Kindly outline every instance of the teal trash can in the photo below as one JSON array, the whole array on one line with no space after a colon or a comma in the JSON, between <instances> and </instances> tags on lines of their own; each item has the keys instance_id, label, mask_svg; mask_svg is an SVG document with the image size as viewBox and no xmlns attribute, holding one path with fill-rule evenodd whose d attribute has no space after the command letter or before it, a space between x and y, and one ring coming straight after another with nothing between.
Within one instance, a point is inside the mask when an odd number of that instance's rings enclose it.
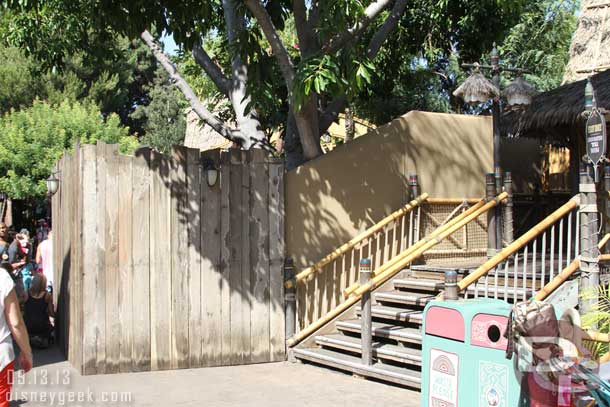
<instances>
[{"instance_id":1,"label":"teal trash can","mask_svg":"<svg viewBox=\"0 0 610 407\"><path fill-rule=\"evenodd\" d=\"M431 301L424 310L423 341L423 354L421 400L421 407L518 407L521 390L512 359L506 359L507 340L504 336L511 306L503 301L484 298L452 301Z\"/></svg>"}]
</instances>

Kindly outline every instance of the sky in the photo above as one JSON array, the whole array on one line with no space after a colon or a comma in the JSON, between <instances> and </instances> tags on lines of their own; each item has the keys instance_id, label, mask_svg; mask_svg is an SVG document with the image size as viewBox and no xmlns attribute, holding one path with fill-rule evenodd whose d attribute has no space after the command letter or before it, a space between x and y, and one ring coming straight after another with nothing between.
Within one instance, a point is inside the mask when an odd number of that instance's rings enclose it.
<instances>
[{"instance_id":1,"label":"sky","mask_svg":"<svg viewBox=\"0 0 610 407\"><path fill-rule=\"evenodd\" d=\"M164 51L170 55L174 55L178 52L178 47L175 42L172 35L168 35L165 32L161 38L161 42L163 43L164 47Z\"/></svg>"}]
</instances>

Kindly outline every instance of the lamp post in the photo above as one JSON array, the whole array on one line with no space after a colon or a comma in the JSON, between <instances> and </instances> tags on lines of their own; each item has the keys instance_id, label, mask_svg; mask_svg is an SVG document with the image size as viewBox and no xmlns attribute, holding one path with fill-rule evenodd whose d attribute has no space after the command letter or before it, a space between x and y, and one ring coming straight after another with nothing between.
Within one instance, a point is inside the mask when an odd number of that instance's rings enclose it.
<instances>
[{"instance_id":1,"label":"lamp post","mask_svg":"<svg viewBox=\"0 0 610 407\"><path fill-rule=\"evenodd\" d=\"M482 104L492 101L493 139L493 166L495 174L495 182L499 192L502 186L500 159L501 159L500 148L501 137L500 132L500 125L502 106L502 97L506 98L508 106L513 109L520 109L530 104L533 96L537 93L535 89L523 79L522 75L528 71L520 68L511 68L501 65L498 51L495 42L490 57L490 65L482 65L478 63L468 64L462 64L462 67L472 69L471 75L452 94L470 104ZM495 250L500 250L502 246L502 225L500 208L496 208L493 215L495 219L495 236L491 236L494 232L489 230L490 242L494 242ZM501 93L501 78L502 72L511 72L516 74L516 79L512 82ZM491 82L486 78L482 70L491 71ZM492 246L487 249L494 249Z\"/></svg>"},{"instance_id":2,"label":"lamp post","mask_svg":"<svg viewBox=\"0 0 610 407\"><path fill-rule=\"evenodd\" d=\"M50 218L52 215L52 196L57 192L59 188L60 180L56 176L57 173L51 173L49 177L46 179L47 195L47 218Z\"/></svg>"},{"instance_id":3,"label":"lamp post","mask_svg":"<svg viewBox=\"0 0 610 407\"><path fill-rule=\"evenodd\" d=\"M496 172L500 169L500 125L502 105L502 95L506 98L509 107L515 109L522 108L530 104L533 96L537 93L535 89L523 79L522 74L529 72L520 68L510 68L501 65L498 51L495 42L490 57L491 65L482 65L478 63L462 64L462 67L473 69L472 74L452 94L470 104L483 104L492 101L493 135L493 165ZM516 79L501 92L501 72L511 72L517 75ZM490 70L493 80L489 81L480 70Z\"/></svg>"}]
</instances>

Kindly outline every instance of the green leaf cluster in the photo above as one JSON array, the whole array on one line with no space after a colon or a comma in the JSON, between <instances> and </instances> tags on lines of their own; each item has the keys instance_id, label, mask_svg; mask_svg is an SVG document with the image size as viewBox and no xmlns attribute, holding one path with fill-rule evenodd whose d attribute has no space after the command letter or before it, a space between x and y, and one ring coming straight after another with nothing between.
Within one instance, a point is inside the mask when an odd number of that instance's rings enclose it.
<instances>
[{"instance_id":1,"label":"green leaf cluster","mask_svg":"<svg viewBox=\"0 0 610 407\"><path fill-rule=\"evenodd\" d=\"M583 328L606 334L610 333L610 287L606 284L592 288L581 295L584 300L592 300L596 301L591 310L582 317L582 324ZM590 344L595 357L599 357L610 351L609 343L599 343L595 342Z\"/></svg>"},{"instance_id":2,"label":"green leaf cluster","mask_svg":"<svg viewBox=\"0 0 610 407\"><path fill-rule=\"evenodd\" d=\"M50 174L52 167L65 150L71 151L77 140L84 144L93 143L100 140L110 143L119 143L122 153L130 153L137 145L137 140L128 134L128 129L122 126L118 115L112 114L104 118L96 106L67 101L55 106L36 100L31 106L18 111L14 110L0 118L0 189L14 199L23 199L33 197L43 197L46 191L45 180Z\"/></svg>"}]
</instances>

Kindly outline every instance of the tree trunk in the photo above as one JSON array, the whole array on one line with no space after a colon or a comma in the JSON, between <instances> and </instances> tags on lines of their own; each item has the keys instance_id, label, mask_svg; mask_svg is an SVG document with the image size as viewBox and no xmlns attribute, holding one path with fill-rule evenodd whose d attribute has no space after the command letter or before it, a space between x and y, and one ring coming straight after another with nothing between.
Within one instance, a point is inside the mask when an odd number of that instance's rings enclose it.
<instances>
[{"instance_id":1,"label":"tree trunk","mask_svg":"<svg viewBox=\"0 0 610 407\"><path fill-rule=\"evenodd\" d=\"M262 147L266 142L266 137L257 118L254 110L247 106L252 101L246 92L246 86L248 78L248 70L240 55L239 50L235 50L233 54L232 65L231 85L228 94L231 103L236 116L237 126L245 137L243 148L248 149L254 146ZM243 30L244 24L243 16L238 15L235 6L236 0L223 0L223 7L229 43L232 46L236 46L239 32Z\"/></svg>"},{"instance_id":2,"label":"tree trunk","mask_svg":"<svg viewBox=\"0 0 610 407\"><path fill-rule=\"evenodd\" d=\"M306 162L303 152L303 149L300 140L295 118L293 114L289 112L284 139L284 148L286 169L289 171L301 165Z\"/></svg>"},{"instance_id":3,"label":"tree trunk","mask_svg":"<svg viewBox=\"0 0 610 407\"><path fill-rule=\"evenodd\" d=\"M355 133L355 125L353 113L352 109L348 107L345 111L345 132L346 130L345 139L345 143L346 143L354 139Z\"/></svg>"},{"instance_id":4,"label":"tree trunk","mask_svg":"<svg viewBox=\"0 0 610 407\"><path fill-rule=\"evenodd\" d=\"M317 106L317 95L314 94L306 101L299 112L295 114L295 119L299 134L299 138L302 145L303 153L306 160L311 160L323 154L320 143L319 120Z\"/></svg>"}]
</instances>

